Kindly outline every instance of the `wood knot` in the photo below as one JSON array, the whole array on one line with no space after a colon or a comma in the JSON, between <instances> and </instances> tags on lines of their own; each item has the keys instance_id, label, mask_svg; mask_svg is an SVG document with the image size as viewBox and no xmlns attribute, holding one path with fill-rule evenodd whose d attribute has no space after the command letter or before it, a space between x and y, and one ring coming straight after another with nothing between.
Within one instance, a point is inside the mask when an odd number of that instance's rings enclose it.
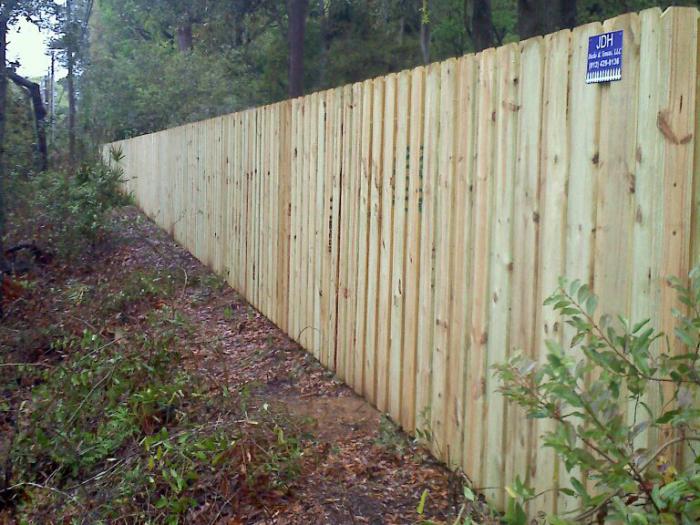
<instances>
[{"instance_id":1,"label":"wood knot","mask_svg":"<svg viewBox=\"0 0 700 525\"><path fill-rule=\"evenodd\" d=\"M673 130L669 122L669 114L668 110L660 110L657 115L657 127L668 141L676 145L683 145L688 143L693 139L693 134L689 133L681 137L678 136Z\"/></svg>"},{"instance_id":2,"label":"wood knot","mask_svg":"<svg viewBox=\"0 0 700 525\"><path fill-rule=\"evenodd\" d=\"M521 106L512 102L508 101L503 101L502 105L504 109L514 112L518 111L522 107Z\"/></svg>"}]
</instances>

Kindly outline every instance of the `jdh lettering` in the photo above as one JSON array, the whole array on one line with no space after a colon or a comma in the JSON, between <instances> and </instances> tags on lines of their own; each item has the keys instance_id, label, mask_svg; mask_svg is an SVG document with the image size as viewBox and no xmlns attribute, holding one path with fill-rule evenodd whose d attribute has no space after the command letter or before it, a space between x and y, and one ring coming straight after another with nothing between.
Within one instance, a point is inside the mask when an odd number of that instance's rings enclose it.
<instances>
[{"instance_id":1,"label":"jdh lettering","mask_svg":"<svg viewBox=\"0 0 700 525\"><path fill-rule=\"evenodd\" d=\"M596 49L600 50L609 47L613 45L613 34L611 33L607 33L609 34L604 34L599 36L597 46L596 44Z\"/></svg>"}]
</instances>

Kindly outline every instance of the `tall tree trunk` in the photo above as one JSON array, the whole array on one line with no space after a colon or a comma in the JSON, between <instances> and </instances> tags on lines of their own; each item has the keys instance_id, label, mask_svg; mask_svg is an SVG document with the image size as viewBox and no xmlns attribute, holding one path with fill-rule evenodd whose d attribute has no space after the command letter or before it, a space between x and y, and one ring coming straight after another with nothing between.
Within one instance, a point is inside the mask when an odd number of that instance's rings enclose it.
<instances>
[{"instance_id":1,"label":"tall tree trunk","mask_svg":"<svg viewBox=\"0 0 700 525\"><path fill-rule=\"evenodd\" d=\"M475 49L477 52L494 46L494 36L491 5L491 0L474 0L473 5L473 37Z\"/></svg>"},{"instance_id":2,"label":"tall tree trunk","mask_svg":"<svg viewBox=\"0 0 700 525\"><path fill-rule=\"evenodd\" d=\"M535 36L545 34L548 30L545 17L547 12L544 0L518 0L518 19L517 28L520 39L526 39Z\"/></svg>"},{"instance_id":3,"label":"tall tree trunk","mask_svg":"<svg viewBox=\"0 0 700 525\"><path fill-rule=\"evenodd\" d=\"M50 77L49 81L50 85L49 92L48 108L50 113L49 119L50 131L50 137L52 148L55 148L55 50L51 50L51 55Z\"/></svg>"},{"instance_id":4,"label":"tall tree trunk","mask_svg":"<svg viewBox=\"0 0 700 525\"><path fill-rule=\"evenodd\" d=\"M318 62L318 75L317 86L325 87L327 72L328 57L330 53L330 49L331 43L329 33L329 21L330 13L324 0L318 0L320 40L321 42L320 56Z\"/></svg>"},{"instance_id":5,"label":"tall tree trunk","mask_svg":"<svg viewBox=\"0 0 700 525\"><path fill-rule=\"evenodd\" d=\"M48 157L45 126L45 118L47 113L43 103L39 84L33 82L19 75L15 72L11 70L7 70L8 78L25 90L31 102L33 110L33 116L35 123L36 138L37 142L37 152L39 156L39 169L44 172L48 167Z\"/></svg>"},{"instance_id":6,"label":"tall tree trunk","mask_svg":"<svg viewBox=\"0 0 700 525\"><path fill-rule=\"evenodd\" d=\"M184 24L177 29L177 42L179 51L185 53L191 51L193 47L193 41L192 24L189 22Z\"/></svg>"},{"instance_id":7,"label":"tall tree trunk","mask_svg":"<svg viewBox=\"0 0 700 525\"><path fill-rule=\"evenodd\" d=\"M418 0L421 2L420 15L421 19L420 30L420 44L422 56L424 64L428 64L430 61L430 8L428 0Z\"/></svg>"},{"instance_id":8,"label":"tall tree trunk","mask_svg":"<svg viewBox=\"0 0 700 525\"><path fill-rule=\"evenodd\" d=\"M576 26L577 22L577 4L576 0L560 0L560 20L559 27L560 29L565 28L572 29Z\"/></svg>"},{"instance_id":9,"label":"tall tree trunk","mask_svg":"<svg viewBox=\"0 0 700 525\"><path fill-rule=\"evenodd\" d=\"M6 113L7 84L6 59L8 20L3 17L0 20L0 63L3 67L0 67L0 318L3 314L2 308L4 276L8 268L5 258L4 245L3 241L5 233L5 207L4 202L5 198L4 191L5 165L5 135Z\"/></svg>"},{"instance_id":10,"label":"tall tree trunk","mask_svg":"<svg viewBox=\"0 0 700 525\"><path fill-rule=\"evenodd\" d=\"M288 72L289 94L290 98L294 98L303 95L304 88L303 84L304 74L304 45L308 0L287 0L288 26L289 66Z\"/></svg>"},{"instance_id":11,"label":"tall tree trunk","mask_svg":"<svg viewBox=\"0 0 700 525\"><path fill-rule=\"evenodd\" d=\"M69 109L68 122L69 150L69 164L73 169L76 159L76 99L74 81L74 58L73 51L69 50L68 55L67 78L68 102Z\"/></svg>"},{"instance_id":12,"label":"tall tree trunk","mask_svg":"<svg viewBox=\"0 0 700 525\"><path fill-rule=\"evenodd\" d=\"M67 18L67 30L68 36L66 49L67 57L67 79L68 101L69 110L68 121L69 151L69 166L74 169L76 158L76 128L75 124L76 118L76 99L74 82L75 54L75 30L72 17L72 8L73 0L66 0Z\"/></svg>"},{"instance_id":13,"label":"tall tree trunk","mask_svg":"<svg viewBox=\"0 0 700 525\"><path fill-rule=\"evenodd\" d=\"M557 0L557 2L548 2L545 0L518 0L518 32L520 39L525 39L534 36L541 35L565 28L571 28L575 27L577 20L577 4L576 0Z\"/></svg>"}]
</instances>

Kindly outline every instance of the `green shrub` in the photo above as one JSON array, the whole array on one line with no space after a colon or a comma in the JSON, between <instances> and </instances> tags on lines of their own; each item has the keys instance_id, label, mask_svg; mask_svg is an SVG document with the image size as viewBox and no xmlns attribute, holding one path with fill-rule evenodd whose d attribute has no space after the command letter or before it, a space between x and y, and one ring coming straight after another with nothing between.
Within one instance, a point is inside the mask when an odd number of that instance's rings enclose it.
<instances>
[{"instance_id":1,"label":"green shrub","mask_svg":"<svg viewBox=\"0 0 700 525\"><path fill-rule=\"evenodd\" d=\"M81 337L68 336L54 342L54 351L66 357L59 365L41 370L29 366L15 370L23 382L34 382L30 397L17 409L17 424L11 450L13 504L22 523L69 523L76 515L92 523L107 522L129 516L131 523L180 523L206 502L216 502L221 507L235 500L263 501L284 492L301 471L303 450L301 434L284 432L292 421L265 404L260 410L249 406L248 393L214 389L201 377L189 371L173 336L130 336L123 340L107 342L87 330ZM0 413L11 409L0 405Z\"/></svg>"},{"instance_id":2,"label":"green shrub","mask_svg":"<svg viewBox=\"0 0 700 525\"><path fill-rule=\"evenodd\" d=\"M54 233L55 246L70 255L89 247L94 247L104 234L107 224L107 212L116 206L128 204L130 200L121 193L120 188L123 178L123 171L114 163L109 165L100 160L83 163L74 177L64 174L50 172L36 176L38 204L45 211L47 221ZM113 151L114 160L119 160L121 153Z\"/></svg>"},{"instance_id":3,"label":"green shrub","mask_svg":"<svg viewBox=\"0 0 700 525\"><path fill-rule=\"evenodd\" d=\"M12 181L8 190L11 197L9 204L12 223L23 225L26 231L14 234L38 240L48 248L57 250L62 256L70 257L92 250L103 237L109 225L109 212L112 208L130 203L130 198L122 193L123 171L116 162L108 164L99 159L83 162L75 174L53 171L41 172L25 178L21 177ZM121 160L121 153L115 149L111 152L114 161Z\"/></svg>"},{"instance_id":4,"label":"green shrub","mask_svg":"<svg viewBox=\"0 0 700 525\"><path fill-rule=\"evenodd\" d=\"M700 268L691 272L688 286L676 278L670 281L684 310L672 310L678 322L674 333L682 350L671 353L668 337L655 329L649 319L633 323L624 318L596 315L598 299L584 283L562 280L559 289L544 302L555 309L574 333L568 349L553 341L548 341L546 358L540 364L520 355L496 367L504 397L524 408L530 418L547 419L555 422L553 429L542 436L544 446L552 448L561 459L570 477L570 488L560 488L559 492L580 498L581 508L569 515L549 516L544 520L552 524L613 521L628 524L681 523L688 524L700 522L700 463L693 447L700 439L700 410L697 404L700 384ZM512 497L505 518L511 524L526 524L524 503L537 496L519 480L508 490ZM693 456L685 468L673 464L670 457L682 446ZM646 433L659 438L650 449Z\"/></svg>"},{"instance_id":5,"label":"green shrub","mask_svg":"<svg viewBox=\"0 0 700 525\"><path fill-rule=\"evenodd\" d=\"M76 480L88 478L95 467L116 454L135 437L151 433L160 426L177 422L179 408L185 395L195 389L187 385L188 377L184 372L176 372L172 366L180 362L179 354L171 349L168 339L143 340L141 352L124 351L118 344L107 344L90 332L85 332L82 339L67 338L54 344L55 350L72 356L64 364L44 371L38 386L32 391L32 402L26 405L22 420L24 424L15 442L14 453L14 464L24 475L22 481L40 481L42 472L53 471L53 480L59 484L67 480Z\"/></svg>"},{"instance_id":6,"label":"green shrub","mask_svg":"<svg viewBox=\"0 0 700 525\"><path fill-rule=\"evenodd\" d=\"M136 270L129 275L127 279L123 281L117 290L102 290L105 298L98 307L101 312L106 315L127 311L131 304L143 301L157 302L171 297L177 286L181 289L182 276L178 273L167 271L152 271Z\"/></svg>"}]
</instances>

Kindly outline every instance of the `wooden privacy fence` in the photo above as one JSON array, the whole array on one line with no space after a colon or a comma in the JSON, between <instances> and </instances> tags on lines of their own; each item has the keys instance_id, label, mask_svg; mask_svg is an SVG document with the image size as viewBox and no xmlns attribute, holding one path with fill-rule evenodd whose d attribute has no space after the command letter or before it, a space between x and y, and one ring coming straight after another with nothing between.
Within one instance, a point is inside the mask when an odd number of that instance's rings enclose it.
<instances>
[{"instance_id":1,"label":"wooden privacy fence","mask_svg":"<svg viewBox=\"0 0 700 525\"><path fill-rule=\"evenodd\" d=\"M568 474L537 439L547 423L531 421L494 391L496 386L490 367L520 350L538 359L548 338L564 341L570 334L543 302L563 275L591 282L607 312L652 319L665 331L673 326L670 309L676 296L662 283L665 276L686 274L697 250L695 163L698 66L698 10L674 7L662 13L657 8L395 74L111 144L123 150L126 186L144 211L345 382L408 430L429 429L434 453L451 465L462 467L478 487L500 487L486 492L497 503L503 503L503 487L519 476L541 489L567 484ZM589 86L585 81L589 35L624 29L623 80ZM543 509L561 509L569 503L550 491L539 500Z\"/></svg>"}]
</instances>

